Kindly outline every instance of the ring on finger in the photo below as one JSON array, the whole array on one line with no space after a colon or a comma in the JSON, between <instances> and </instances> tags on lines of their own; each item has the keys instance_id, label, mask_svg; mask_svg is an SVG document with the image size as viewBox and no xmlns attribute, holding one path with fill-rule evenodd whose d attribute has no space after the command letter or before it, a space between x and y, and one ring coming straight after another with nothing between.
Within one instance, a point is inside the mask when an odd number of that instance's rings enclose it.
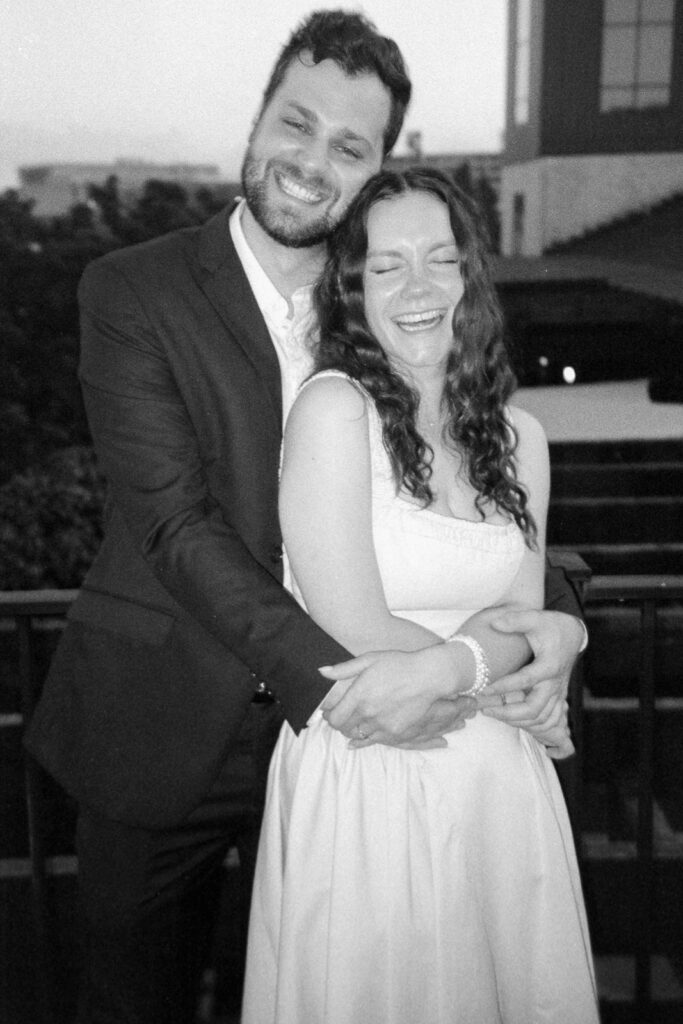
<instances>
[{"instance_id":1,"label":"ring on finger","mask_svg":"<svg viewBox=\"0 0 683 1024\"><path fill-rule=\"evenodd\" d=\"M501 704L504 708L507 704L507 697L505 693L501 693Z\"/></svg>"}]
</instances>

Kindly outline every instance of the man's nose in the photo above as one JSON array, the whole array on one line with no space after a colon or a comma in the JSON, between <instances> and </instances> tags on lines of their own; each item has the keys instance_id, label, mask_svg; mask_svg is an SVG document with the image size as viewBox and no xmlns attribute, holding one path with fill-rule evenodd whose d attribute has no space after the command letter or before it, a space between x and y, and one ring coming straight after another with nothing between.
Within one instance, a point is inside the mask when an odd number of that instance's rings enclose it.
<instances>
[{"instance_id":1,"label":"man's nose","mask_svg":"<svg viewBox=\"0 0 683 1024\"><path fill-rule=\"evenodd\" d=\"M316 174L325 173L329 164L328 146L325 140L313 136L309 136L302 140L297 154L300 166L306 173L312 176Z\"/></svg>"}]
</instances>

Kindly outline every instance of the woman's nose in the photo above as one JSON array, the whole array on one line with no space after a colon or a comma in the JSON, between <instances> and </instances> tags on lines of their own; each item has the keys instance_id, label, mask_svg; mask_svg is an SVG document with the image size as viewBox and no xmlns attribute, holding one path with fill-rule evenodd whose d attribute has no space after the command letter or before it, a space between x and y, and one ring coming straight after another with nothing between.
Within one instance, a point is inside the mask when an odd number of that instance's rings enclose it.
<instances>
[{"instance_id":1,"label":"woman's nose","mask_svg":"<svg viewBox=\"0 0 683 1024\"><path fill-rule=\"evenodd\" d=\"M409 270L405 280L403 290L406 294L413 295L420 295L427 291L429 287L429 282L423 268L419 267L412 267Z\"/></svg>"}]
</instances>

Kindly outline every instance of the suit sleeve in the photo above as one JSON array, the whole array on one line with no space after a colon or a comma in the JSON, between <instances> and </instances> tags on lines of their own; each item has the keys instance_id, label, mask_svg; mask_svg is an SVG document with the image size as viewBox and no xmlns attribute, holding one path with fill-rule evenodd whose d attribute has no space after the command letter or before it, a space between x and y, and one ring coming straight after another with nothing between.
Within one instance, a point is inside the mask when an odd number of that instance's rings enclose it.
<instances>
[{"instance_id":1,"label":"suit sleeve","mask_svg":"<svg viewBox=\"0 0 683 1024\"><path fill-rule=\"evenodd\" d=\"M82 340L80 374L87 413L99 462L108 480L114 502L146 563L174 600L260 679L282 704L286 715L295 730L303 726L330 686L316 671L320 666L349 658L348 653L314 624L279 582L255 559L223 513L208 488L197 437L164 348L135 291L134 282L113 261L105 259L88 267L79 288Z\"/></svg>"},{"instance_id":2,"label":"suit sleeve","mask_svg":"<svg viewBox=\"0 0 683 1024\"><path fill-rule=\"evenodd\" d=\"M551 560L547 558L546 562L545 585L545 609L562 612L573 615L583 621L584 617L578 589L573 583L565 569L560 564L553 564Z\"/></svg>"}]
</instances>

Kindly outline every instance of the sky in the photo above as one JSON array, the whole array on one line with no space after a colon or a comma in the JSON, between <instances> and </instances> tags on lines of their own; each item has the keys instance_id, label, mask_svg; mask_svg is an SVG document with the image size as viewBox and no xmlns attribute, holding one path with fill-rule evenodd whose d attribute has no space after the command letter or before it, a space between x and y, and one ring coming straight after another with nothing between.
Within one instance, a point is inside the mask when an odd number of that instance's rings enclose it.
<instances>
[{"instance_id":1,"label":"sky","mask_svg":"<svg viewBox=\"0 0 683 1024\"><path fill-rule=\"evenodd\" d=\"M424 153L498 150L501 146L504 113L507 0L367 0L362 4L308 0L48 0L0 0L0 189L18 184L16 169L20 165L58 161L110 161L118 158L217 164L226 178L236 179L249 130L274 60L293 27L313 9L329 6L360 10L401 47L414 84L413 100L396 153L405 152L405 131L421 131Z\"/></svg>"}]
</instances>

